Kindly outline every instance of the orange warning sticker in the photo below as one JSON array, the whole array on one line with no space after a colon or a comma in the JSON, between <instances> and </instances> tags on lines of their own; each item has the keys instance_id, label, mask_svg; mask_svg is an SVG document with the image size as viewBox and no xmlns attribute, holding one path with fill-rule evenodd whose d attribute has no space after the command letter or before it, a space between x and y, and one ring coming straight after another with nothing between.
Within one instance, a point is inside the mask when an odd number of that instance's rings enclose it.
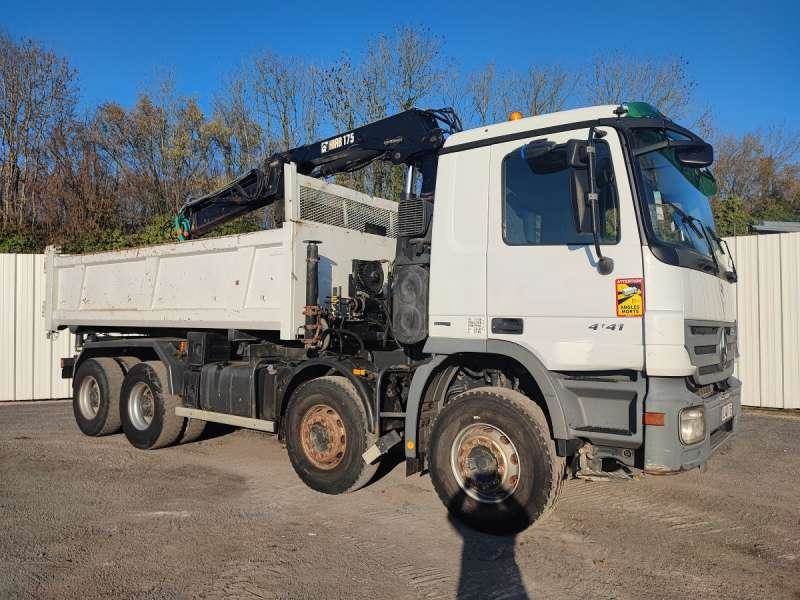
<instances>
[{"instance_id":1,"label":"orange warning sticker","mask_svg":"<svg viewBox=\"0 0 800 600\"><path fill-rule=\"evenodd\" d=\"M628 278L615 280L615 287L616 307L617 317L639 317L643 316L644 310L644 299L643 278Z\"/></svg>"}]
</instances>

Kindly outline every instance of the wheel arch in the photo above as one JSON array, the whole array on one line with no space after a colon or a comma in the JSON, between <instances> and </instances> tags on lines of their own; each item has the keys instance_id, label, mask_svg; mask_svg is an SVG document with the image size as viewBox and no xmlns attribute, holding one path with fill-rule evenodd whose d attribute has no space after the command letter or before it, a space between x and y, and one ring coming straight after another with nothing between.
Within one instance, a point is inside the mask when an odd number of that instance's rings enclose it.
<instances>
[{"instance_id":1,"label":"wheel arch","mask_svg":"<svg viewBox=\"0 0 800 600\"><path fill-rule=\"evenodd\" d=\"M292 374L283 387L279 400L279 426L282 436L284 419L289 400L294 391L302 384L320 377L332 375L344 377L352 383L365 410L368 420L370 433L375 433L372 403L371 399L374 392L362 379L354 375L348 365L328 359L314 359L302 363Z\"/></svg>"},{"instance_id":2,"label":"wheel arch","mask_svg":"<svg viewBox=\"0 0 800 600\"><path fill-rule=\"evenodd\" d=\"M112 340L106 340L86 341L73 366L73 376L82 363L91 358L107 357L116 358L124 356L134 356L143 361L154 360L159 360L166 366L169 392L176 395L182 393L185 366L177 351L178 338L146 338L142 339L128 338L121 338Z\"/></svg>"},{"instance_id":3,"label":"wheel arch","mask_svg":"<svg viewBox=\"0 0 800 600\"><path fill-rule=\"evenodd\" d=\"M479 361L500 362L529 376L526 392L533 401L540 405L548 421L553 439L565 439L569 437L565 413L556 388L548 371L535 355L525 348L515 343L501 340L487 340L486 350L439 354L435 354L431 361L417 368L412 378L406 410L405 437L406 441L405 450L407 460L415 460L419 454L420 418L424 402L434 402L438 411L443 405L448 382L448 370L452 371L451 379L459 366L469 362Z\"/></svg>"}]
</instances>

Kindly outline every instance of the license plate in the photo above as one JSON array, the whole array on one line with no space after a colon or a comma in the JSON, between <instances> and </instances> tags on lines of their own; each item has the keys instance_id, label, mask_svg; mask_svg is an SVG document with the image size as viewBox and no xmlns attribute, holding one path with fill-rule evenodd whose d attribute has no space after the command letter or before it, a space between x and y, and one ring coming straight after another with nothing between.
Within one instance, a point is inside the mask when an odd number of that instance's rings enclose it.
<instances>
[{"instance_id":1,"label":"license plate","mask_svg":"<svg viewBox=\"0 0 800 600\"><path fill-rule=\"evenodd\" d=\"M721 422L727 421L733 417L733 403L727 403L722 406L721 411Z\"/></svg>"}]
</instances>

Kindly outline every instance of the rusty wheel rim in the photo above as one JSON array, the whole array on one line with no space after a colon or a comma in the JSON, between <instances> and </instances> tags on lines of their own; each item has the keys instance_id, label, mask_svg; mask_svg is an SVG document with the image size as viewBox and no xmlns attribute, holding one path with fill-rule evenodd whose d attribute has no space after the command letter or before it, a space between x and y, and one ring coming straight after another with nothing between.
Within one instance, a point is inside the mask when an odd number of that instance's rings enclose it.
<instances>
[{"instance_id":1,"label":"rusty wheel rim","mask_svg":"<svg viewBox=\"0 0 800 600\"><path fill-rule=\"evenodd\" d=\"M330 470L339 465L344 457L347 445L347 437L345 428L340 415L336 410L326 404L318 404L311 407L304 415L300 424L300 439L304 453L312 465L321 470Z\"/></svg>"},{"instance_id":2,"label":"rusty wheel rim","mask_svg":"<svg viewBox=\"0 0 800 600\"><path fill-rule=\"evenodd\" d=\"M483 423L470 425L462 430L456 437L451 447L451 468L456 480L466 495L482 503L493 504L501 502L513 494L518 487L521 469L520 457L510 437L497 427Z\"/></svg>"}]
</instances>

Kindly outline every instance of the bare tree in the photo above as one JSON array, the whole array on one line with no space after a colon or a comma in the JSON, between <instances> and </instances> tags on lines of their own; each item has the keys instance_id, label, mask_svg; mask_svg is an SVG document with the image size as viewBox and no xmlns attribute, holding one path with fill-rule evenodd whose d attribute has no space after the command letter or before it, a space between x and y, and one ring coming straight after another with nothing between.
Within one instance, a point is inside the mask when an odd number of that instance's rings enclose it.
<instances>
[{"instance_id":1,"label":"bare tree","mask_svg":"<svg viewBox=\"0 0 800 600\"><path fill-rule=\"evenodd\" d=\"M563 110L577 83L577 76L571 74L565 69L558 65L545 65L543 66L530 66L523 72L512 77L509 86L511 98L520 103L521 109L531 116Z\"/></svg>"},{"instance_id":2,"label":"bare tree","mask_svg":"<svg viewBox=\"0 0 800 600\"><path fill-rule=\"evenodd\" d=\"M443 62L442 51L442 40L424 28L399 27L390 35L379 35L369 40L366 51L361 61L352 71L357 89L357 94L345 93L344 103L353 105L356 124L363 124L421 104L445 83L447 70ZM375 195L394 198L398 196L402 186L403 170L398 167L387 164L373 164L366 172L363 182L366 190Z\"/></svg>"},{"instance_id":3,"label":"bare tree","mask_svg":"<svg viewBox=\"0 0 800 600\"><path fill-rule=\"evenodd\" d=\"M119 210L117 200L117 181L107 168L93 139L90 126L83 122L74 121L67 129L60 129L53 134L50 145L53 162L53 167L45 188L40 191L36 200L42 211L40 225L47 233L50 240L61 244L68 243L71 238L97 234L102 231L116 228L119 224Z\"/></svg>"},{"instance_id":4,"label":"bare tree","mask_svg":"<svg viewBox=\"0 0 800 600\"><path fill-rule=\"evenodd\" d=\"M249 83L252 87L255 96L258 119L265 138L263 145L269 152L289 149L315 137L320 126L321 88L317 67L309 65L298 59L281 57L270 52L256 56L249 71Z\"/></svg>"},{"instance_id":5,"label":"bare tree","mask_svg":"<svg viewBox=\"0 0 800 600\"><path fill-rule=\"evenodd\" d=\"M0 194L2 198L2 228L21 227L29 219L35 220L37 208L34 198L51 169L52 161L49 145L54 133L67 128L73 117L77 95L75 72L66 61L32 40L17 42L7 35L0 33Z\"/></svg>"},{"instance_id":6,"label":"bare tree","mask_svg":"<svg viewBox=\"0 0 800 600\"><path fill-rule=\"evenodd\" d=\"M255 113L255 104L254 93L250 86L245 73L237 72L227 78L223 84L223 89L215 95L213 103L213 118L209 124L210 132L219 150L226 179L230 179L255 166L264 153L264 133Z\"/></svg>"},{"instance_id":7,"label":"bare tree","mask_svg":"<svg viewBox=\"0 0 800 600\"><path fill-rule=\"evenodd\" d=\"M95 142L118 180L122 213L127 216L137 218L173 212L179 208L189 195L208 189L216 174L212 129L208 127L206 119L195 100L176 94L171 80L164 80L154 92L141 94L135 106L128 110L115 103L107 103L98 108L94 121Z\"/></svg>"},{"instance_id":8,"label":"bare tree","mask_svg":"<svg viewBox=\"0 0 800 600\"><path fill-rule=\"evenodd\" d=\"M357 68L348 55L344 54L322 72L321 89L321 101L323 113L323 120L327 123L329 131L340 132L345 132L353 129L364 122L363 91L357 80ZM366 190L364 171L340 174L335 177L337 183L360 190Z\"/></svg>"},{"instance_id":9,"label":"bare tree","mask_svg":"<svg viewBox=\"0 0 800 600\"><path fill-rule=\"evenodd\" d=\"M426 28L414 28L408 26L397 29L391 42L393 58L391 65L393 80L391 95L395 110L405 110L413 107L426 98L443 83L446 71L442 54L443 40Z\"/></svg>"},{"instance_id":10,"label":"bare tree","mask_svg":"<svg viewBox=\"0 0 800 600\"><path fill-rule=\"evenodd\" d=\"M472 72L467 78L465 91L470 101L470 106L479 125L486 125L492 120L495 110L495 103L497 102L496 75L496 68L494 63L488 63L483 67ZM464 115L463 118L468 119L470 115Z\"/></svg>"},{"instance_id":11,"label":"bare tree","mask_svg":"<svg viewBox=\"0 0 800 600\"><path fill-rule=\"evenodd\" d=\"M580 76L558 65L532 65L522 70L508 69L499 73L492 62L471 72L467 77L462 93L468 100L468 110L462 117L466 122L478 125L484 125L505 120L512 111L521 111L526 117L561 110L566 107L575 91Z\"/></svg>"},{"instance_id":12,"label":"bare tree","mask_svg":"<svg viewBox=\"0 0 800 600\"><path fill-rule=\"evenodd\" d=\"M361 121L362 99L362 91L356 83L356 70L350 57L344 54L322 72L322 106L330 126L335 131L346 131L354 128Z\"/></svg>"},{"instance_id":13,"label":"bare tree","mask_svg":"<svg viewBox=\"0 0 800 600\"><path fill-rule=\"evenodd\" d=\"M590 66L584 81L584 95L590 104L620 103L625 101L642 100L654 105L663 113L678 118L686 115L691 106L696 83L689 74L687 61L680 57L657 60L631 58L617 52L598 55Z\"/></svg>"}]
</instances>

